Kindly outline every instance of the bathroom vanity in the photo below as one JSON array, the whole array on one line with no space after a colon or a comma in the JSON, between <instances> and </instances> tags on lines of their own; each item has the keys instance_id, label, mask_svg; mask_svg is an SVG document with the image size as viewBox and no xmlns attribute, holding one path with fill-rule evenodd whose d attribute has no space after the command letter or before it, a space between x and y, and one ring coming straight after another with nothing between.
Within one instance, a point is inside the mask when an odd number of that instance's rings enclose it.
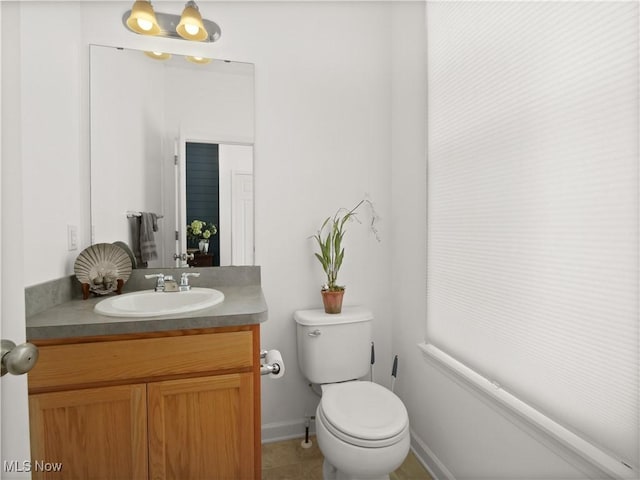
<instances>
[{"instance_id":1,"label":"bathroom vanity","mask_svg":"<svg viewBox=\"0 0 640 480\"><path fill-rule=\"evenodd\" d=\"M110 318L93 313L93 306L101 299L71 300L27 318L27 336L40 350L40 359L28 376L32 460L63 464L61 472L33 472L33 478L178 479L182 480L207 478L258 479L261 475L260 444L260 323L266 319L266 306L259 284L214 285L226 294L224 303L204 310L170 318ZM211 286L211 282L201 277L201 286Z\"/></svg>"}]
</instances>

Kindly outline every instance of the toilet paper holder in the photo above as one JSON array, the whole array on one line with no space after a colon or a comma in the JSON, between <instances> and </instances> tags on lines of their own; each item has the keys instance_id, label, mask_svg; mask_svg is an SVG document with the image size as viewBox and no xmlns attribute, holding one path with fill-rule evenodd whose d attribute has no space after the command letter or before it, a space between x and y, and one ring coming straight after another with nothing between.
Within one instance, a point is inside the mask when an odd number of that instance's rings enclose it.
<instances>
[{"instance_id":1,"label":"toilet paper holder","mask_svg":"<svg viewBox=\"0 0 640 480\"><path fill-rule=\"evenodd\" d=\"M260 371L260 375L267 375L271 374L276 375L280 374L283 369L284 365L281 364L282 361L279 352L272 350L273 351L262 350L260 353L261 364ZM267 357L271 352L277 352L278 360L271 363L262 363L262 361L266 361Z\"/></svg>"}]
</instances>

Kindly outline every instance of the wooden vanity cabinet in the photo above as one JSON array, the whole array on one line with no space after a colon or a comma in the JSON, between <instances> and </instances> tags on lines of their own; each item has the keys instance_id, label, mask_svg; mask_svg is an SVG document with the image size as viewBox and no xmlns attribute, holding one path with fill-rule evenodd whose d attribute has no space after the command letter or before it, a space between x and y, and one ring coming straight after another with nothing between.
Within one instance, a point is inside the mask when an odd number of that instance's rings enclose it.
<instances>
[{"instance_id":1,"label":"wooden vanity cabinet","mask_svg":"<svg viewBox=\"0 0 640 480\"><path fill-rule=\"evenodd\" d=\"M29 397L32 467L38 462L63 465L61 472L32 470L33 479L171 479L182 480L197 479L226 480L259 479L261 475L260 446L260 390L259 325L210 329L77 339L34 341L40 348L40 359L29 375Z\"/></svg>"}]
</instances>

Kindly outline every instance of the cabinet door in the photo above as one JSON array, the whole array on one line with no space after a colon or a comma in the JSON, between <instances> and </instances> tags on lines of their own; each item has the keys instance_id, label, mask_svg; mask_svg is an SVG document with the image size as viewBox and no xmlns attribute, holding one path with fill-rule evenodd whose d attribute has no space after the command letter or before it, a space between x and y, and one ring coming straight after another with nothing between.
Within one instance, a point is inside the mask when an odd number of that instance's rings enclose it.
<instances>
[{"instance_id":1,"label":"cabinet door","mask_svg":"<svg viewBox=\"0 0 640 480\"><path fill-rule=\"evenodd\" d=\"M146 386L138 384L38 394L29 396L31 445L32 455L31 467L33 479L49 478L62 479L144 479L148 478ZM56 463L62 468L58 473L54 472Z\"/></svg>"},{"instance_id":2,"label":"cabinet door","mask_svg":"<svg viewBox=\"0 0 640 480\"><path fill-rule=\"evenodd\" d=\"M207 479L234 480L253 479L254 472L253 405L253 381L251 372L168 381L148 384L149 434L149 458L150 478L157 480L164 479L187 480Z\"/></svg>"}]
</instances>

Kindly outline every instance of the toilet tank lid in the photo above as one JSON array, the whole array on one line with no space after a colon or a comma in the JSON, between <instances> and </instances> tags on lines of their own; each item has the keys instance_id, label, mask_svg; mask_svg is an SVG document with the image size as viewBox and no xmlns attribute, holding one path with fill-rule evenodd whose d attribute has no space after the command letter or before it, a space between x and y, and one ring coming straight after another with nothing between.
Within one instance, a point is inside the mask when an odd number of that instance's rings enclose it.
<instances>
[{"instance_id":1,"label":"toilet tank lid","mask_svg":"<svg viewBox=\"0 0 640 480\"><path fill-rule=\"evenodd\" d=\"M342 307L342 312L338 314L329 314L325 313L324 309L319 309L299 310L294 312L294 318L297 323L301 325L314 326L329 325L361 322L373 320L373 315L371 311L365 308L357 306Z\"/></svg>"}]
</instances>

